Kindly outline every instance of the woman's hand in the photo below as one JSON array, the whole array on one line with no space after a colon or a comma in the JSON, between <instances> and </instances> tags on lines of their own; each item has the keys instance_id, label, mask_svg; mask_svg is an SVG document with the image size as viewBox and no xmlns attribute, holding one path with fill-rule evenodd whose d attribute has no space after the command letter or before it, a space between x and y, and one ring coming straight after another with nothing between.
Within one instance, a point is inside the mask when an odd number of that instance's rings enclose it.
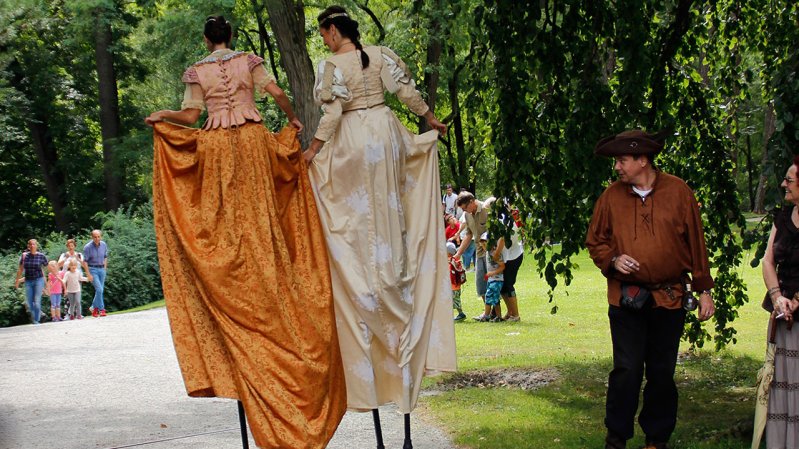
<instances>
[{"instance_id":1,"label":"woman's hand","mask_svg":"<svg viewBox=\"0 0 799 449\"><path fill-rule=\"evenodd\" d=\"M439 121L429 109L424 115L427 122L431 129L434 129L438 131L440 135L445 134L447 129L446 125Z\"/></svg>"},{"instance_id":2,"label":"woman's hand","mask_svg":"<svg viewBox=\"0 0 799 449\"><path fill-rule=\"evenodd\" d=\"M432 116L432 119L428 119L427 122L430 127L438 131L440 135L442 135L446 134L447 129L446 125L441 122L436 118Z\"/></svg>"},{"instance_id":3,"label":"woman's hand","mask_svg":"<svg viewBox=\"0 0 799 449\"><path fill-rule=\"evenodd\" d=\"M145 123L149 126L151 127L157 122L163 121L163 112L165 111L157 111L152 113L147 117L145 119Z\"/></svg>"},{"instance_id":4,"label":"woman's hand","mask_svg":"<svg viewBox=\"0 0 799 449\"><path fill-rule=\"evenodd\" d=\"M311 162L316 155L317 153L311 148L308 149L304 151L303 152L303 157L306 163L306 164L310 165Z\"/></svg>"},{"instance_id":5,"label":"woman's hand","mask_svg":"<svg viewBox=\"0 0 799 449\"><path fill-rule=\"evenodd\" d=\"M298 133L302 131L304 128L304 126L298 118L295 117L289 121L290 125L294 127L297 131Z\"/></svg>"},{"instance_id":6,"label":"woman's hand","mask_svg":"<svg viewBox=\"0 0 799 449\"><path fill-rule=\"evenodd\" d=\"M783 314L784 318L787 319L792 315L793 310L791 307L791 301L784 296L780 295L774 302L774 308L777 314Z\"/></svg>"}]
</instances>

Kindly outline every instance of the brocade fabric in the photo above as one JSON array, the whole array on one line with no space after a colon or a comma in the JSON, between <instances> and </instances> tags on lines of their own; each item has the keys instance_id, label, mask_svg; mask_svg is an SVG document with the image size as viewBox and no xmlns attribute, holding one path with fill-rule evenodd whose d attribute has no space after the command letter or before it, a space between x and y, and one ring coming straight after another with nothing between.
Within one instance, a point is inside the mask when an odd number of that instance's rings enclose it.
<instances>
[{"instance_id":1,"label":"brocade fabric","mask_svg":"<svg viewBox=\"0 0 799 449\"><path fill-rule=\"evenodd\" d=\"M324 449L346 410L345 382L335 325L327 251L307 173L295 131L289 127L274 135L257 122L230 129L199 130L163 122L155 124L153 191L158 250L164 292L176 352L188 395L195 397L222 397L242 400L257 445L263 448Z\"/></svg>"}]
</instances>

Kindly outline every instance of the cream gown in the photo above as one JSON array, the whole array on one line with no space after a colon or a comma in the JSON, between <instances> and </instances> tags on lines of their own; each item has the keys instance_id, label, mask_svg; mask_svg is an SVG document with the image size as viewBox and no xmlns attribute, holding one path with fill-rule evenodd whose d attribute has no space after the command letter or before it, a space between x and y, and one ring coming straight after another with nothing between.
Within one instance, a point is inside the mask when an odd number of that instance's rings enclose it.
<instances>
[{"instance_id":1,"label":"cream gown","mask_svg":"<svg viewBox=\"0 0 799 449\"><path fill-rule=\"evenodd\" d=\"M429 109L416 90L404 64L393 52L383 47L366 47L371 63L362 71L359 52L334 55L319 64L314 94L324 113L315 137L326 142L312 163L309 171L329 251L336 320L345 372L349 409L365 411L393 401L406 414L415 408L423 376L456 370L456 359L451 300L440 199L436 131L414 136L384 103L383 89L393 92L416 114L422 115Z\"/></svg>"}]
</instances>

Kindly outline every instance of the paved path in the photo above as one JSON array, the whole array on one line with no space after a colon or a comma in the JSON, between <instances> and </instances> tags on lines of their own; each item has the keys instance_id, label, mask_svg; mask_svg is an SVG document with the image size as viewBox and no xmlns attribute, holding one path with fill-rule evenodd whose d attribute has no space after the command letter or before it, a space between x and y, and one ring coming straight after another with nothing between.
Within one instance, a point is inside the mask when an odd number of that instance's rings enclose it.
<instances>
[{"instance_id":1,"label":"paved path","mask_svg":"<svg viewBox=\"0 0 799 449\"><path fill-rule=\"evenodd\" d=\"M85 449L140 448L145 449L190 448L241 449L236 401L212 398L195 399L186 396L174 351L164 308L142 312L116 315L103 318L0 329L0 449ZM347 413L327 449L367 449L375 447L371 413ZM412 418L413 443L416 449L455 449L443 432L427 423L415 412ZM381 411L386 449L402 448L402 416L394 407L382 407ZM256 448L251 438L249 447Z\"/></svg>"}]
</instances>

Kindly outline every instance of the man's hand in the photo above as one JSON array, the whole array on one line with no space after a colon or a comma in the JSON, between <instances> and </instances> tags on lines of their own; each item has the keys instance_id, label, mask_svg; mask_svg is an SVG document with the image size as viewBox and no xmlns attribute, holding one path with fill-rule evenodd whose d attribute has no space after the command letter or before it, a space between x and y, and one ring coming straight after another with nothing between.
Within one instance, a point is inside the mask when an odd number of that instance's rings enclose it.
<instances>
[{"instance_id":1,"label":"man's hand","mask_svg":"<svg viewBox=\"0 0 799 449\"><path fill-rule=\"evenodd\" d=\"M712 317L715 311L714 303L711 296L709 292L702 292L699 297L698 317L699 321L704 321Z\"/></svg>"},{"instance_id":2,"label":"man's hand","mask_svg":"<svg viewBox=\"0 0 799 449\"><path fill-rule=\"evenodd\" d=\"M640 271L640 263L630 256L625 254L621 254L623 255L618 256L613 263L613 267L618 271L623 274L629 274Z\"/></svg>"}]
</instances>

